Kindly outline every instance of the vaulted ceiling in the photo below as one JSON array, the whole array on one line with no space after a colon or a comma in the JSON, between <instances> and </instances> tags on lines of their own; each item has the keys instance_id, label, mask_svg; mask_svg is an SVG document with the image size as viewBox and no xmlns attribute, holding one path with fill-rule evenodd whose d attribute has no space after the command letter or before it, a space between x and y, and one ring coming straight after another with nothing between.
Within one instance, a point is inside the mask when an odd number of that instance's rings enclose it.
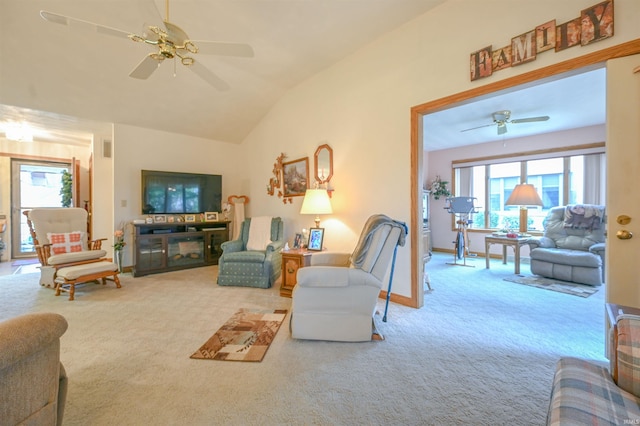
<instances>
[{"instance_id":1,"label":"vaulted ceiling","mask_svg":"<svg viewBox=\"0 0 640 426\"><path fill-rule=\"evenodd\" d=\"M44 10L138 34L144 33L147 25L160 25L167 12L165 0L2 0L0 19L0 134L6 122L29 122L34 129L34 137L42 141L54 140L71 144L87 143L96 128L115 122L239 144L287 90L417 16L427 12L447 0L215 0L173 0L169 2L169 21L179 25L192 39L247 43L253 47L256 56L249 58L196 54L196 59L228 84L229 90L220 91L180 64L168 59L146 80L132 79L129 74L155 47L85 29L56 24L43 20L39 11ZM604 123L604 69L476 99L424 118L424 149L432 150L551 132ZM495 125L468 131L462 130L492 124L492 112L510 109L512 119L549 115L549 121L508 125L506 134L498 135Z\"/></svg>"},{"instance_id":2,"label":"vaulted ceiling","mask_svg":"<svg viewBox=\"0 0 640 426\"><path fill-rule=\"evenodd\" d=\"M208 0L172 0L169 4L169 21L179 25L192 39L247 43L253 47L255 57L247 58L197 54L197 60L229 85L229 91L217 90L188 69L168 59L146 80L132 79L129 74L143 58L154 50L153 46L76 27L56 24L43 20L39 12L44 10L138 34L145 32L145 24L160 25L166 14L166 3L162 0L2 0L0 19L0 104L4 105L0 111L4 119L31 121L36 126L52 126L60 118L55 137L83 138L69 135L75 126L89 128L96 122L114 122L236 143L240 143L286 91L392 30L437 6L446 0Z\"/></svg>"}]
</instances>

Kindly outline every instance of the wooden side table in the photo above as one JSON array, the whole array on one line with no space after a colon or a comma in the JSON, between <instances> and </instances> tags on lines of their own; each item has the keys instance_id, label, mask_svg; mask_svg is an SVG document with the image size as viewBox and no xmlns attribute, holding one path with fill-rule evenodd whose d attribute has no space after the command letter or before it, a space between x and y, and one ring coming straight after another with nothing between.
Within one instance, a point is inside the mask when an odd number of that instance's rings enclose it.
<instances>
[{"instance_id":1,"label":"wooden side table","mask_svg":"<svg viewBox=\"0 0 640 426\"><path fill-rule=\"evenodd\" d=\"M285 297L292 297L292 292L297 282L297 273L298 269L310 265L311 259L313 253L304 249L291 249L282 251L282 268L281 277L280 296Z\"/></svg>"},{"instance_id":2,"label":"wooden side table","mask_svg":"<svg viewBox=\"0 0 640 426\"><path fill-rule=\"evenodd\" d=\"M514 248L515 266L515 274L520 274L520 247L525 244L529 239L529 237L523 237L513 238L490 235L485 236L485 247L486 269L490 269L490 253L489 249L492 244L501 244L503 247L503 264L507 264L507 246L511 246Z\"/></svg>"}]
</instances>

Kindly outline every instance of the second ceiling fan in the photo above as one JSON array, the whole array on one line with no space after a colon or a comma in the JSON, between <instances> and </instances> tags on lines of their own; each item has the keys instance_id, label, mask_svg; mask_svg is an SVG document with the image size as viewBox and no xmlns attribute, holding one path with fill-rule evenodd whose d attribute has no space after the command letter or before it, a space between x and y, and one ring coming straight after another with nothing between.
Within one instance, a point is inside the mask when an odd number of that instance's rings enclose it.
<instances>
[{"instance_id":1,"label":"second ceiling fan","mask_svg":"<svg viewBox=\"0 0 640 426\"><path fill-rule=\"evenodd\" d=\"M147 25L141 35L43 10L39 14L47 21L67 26L73 29L89 29L96 32L147 44L155 47L154 51L146 56L133 70L129 75L134 78L143 79L149 78L165 59L179 60L182 64L218 90L229 90L228 84L194 58L197 53L241 57L254 57L254 52L250 45L242 43L191 40L181 28L169 21L169 0L166 0L166 11L162 26Z\"/></svg>"},{"instance_id":2,"label":"second ceiling fan","mask_svg":"<svg viewBox=\"0 0 640 426\"><path fill-rule=\"evenodd\" d=\"M500 110L502 111L497 111L492 114L493 119L493 123L484 125L462 130L461 132L487 127L493 126L497 126L497 134L500 135L507 133L507 124L512 124L525 123L547 121L551 117L545 116L531 117L511 120L511 110Z\"/></svg>"}]
</instances>

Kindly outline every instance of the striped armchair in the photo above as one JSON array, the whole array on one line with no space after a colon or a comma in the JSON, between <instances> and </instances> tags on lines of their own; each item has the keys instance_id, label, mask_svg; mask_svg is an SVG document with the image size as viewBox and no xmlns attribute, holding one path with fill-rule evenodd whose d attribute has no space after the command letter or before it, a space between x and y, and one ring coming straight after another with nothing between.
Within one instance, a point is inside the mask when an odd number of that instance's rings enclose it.
<instances>
[{"instance_id":1,"label":"striped armchair","mask_svg":"<svg viewBox=\"0 0 640 426\"><path fill-rule=\"evenodd\" d=\"M640 316L622 314L617 317L616 324L610 335L610 369L578 358L564 358L559 360L554 378L547 420L547 425L609 425L640 424Z\"/></svg>"}]
</instances>

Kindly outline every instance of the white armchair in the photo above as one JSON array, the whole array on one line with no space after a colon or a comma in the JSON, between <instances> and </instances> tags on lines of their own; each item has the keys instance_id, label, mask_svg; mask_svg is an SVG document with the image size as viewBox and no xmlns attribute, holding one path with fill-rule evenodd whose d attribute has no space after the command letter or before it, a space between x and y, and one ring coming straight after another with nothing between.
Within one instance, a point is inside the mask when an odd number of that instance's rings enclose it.
<instances>
[{"instance_id":1,"label":"white armchair","mask_svg":"<svg viewBox=\"0 0 640 426\"><path fill-rule=\"evenodd\" d=\"M293 338L301 339L343 341L367 341L372 339L373 317L382 286L395 249L397 245L404 245L405 237L405 225L382 215L374 215L369 218L363 230L355 250L351 255L344 253L322 253L314 254L309 267L299 269L297 273L297 284L294 288L292 295L291 333Z\"/></svg>"},{"instance_id":2,"label":"white armchair","mask_svg":"<svg viewBox=\"0 0 640 426\"><path fill-rule=\"evenodd\" d=\"M40 285L55 287L54 282L56 271L64 267L88 263L104 261L107 253L101 249L102 239L90 241L87 232L87 211L81 208L37 208L24 212L41 266Z\"/></svg>"}]
</instances>

